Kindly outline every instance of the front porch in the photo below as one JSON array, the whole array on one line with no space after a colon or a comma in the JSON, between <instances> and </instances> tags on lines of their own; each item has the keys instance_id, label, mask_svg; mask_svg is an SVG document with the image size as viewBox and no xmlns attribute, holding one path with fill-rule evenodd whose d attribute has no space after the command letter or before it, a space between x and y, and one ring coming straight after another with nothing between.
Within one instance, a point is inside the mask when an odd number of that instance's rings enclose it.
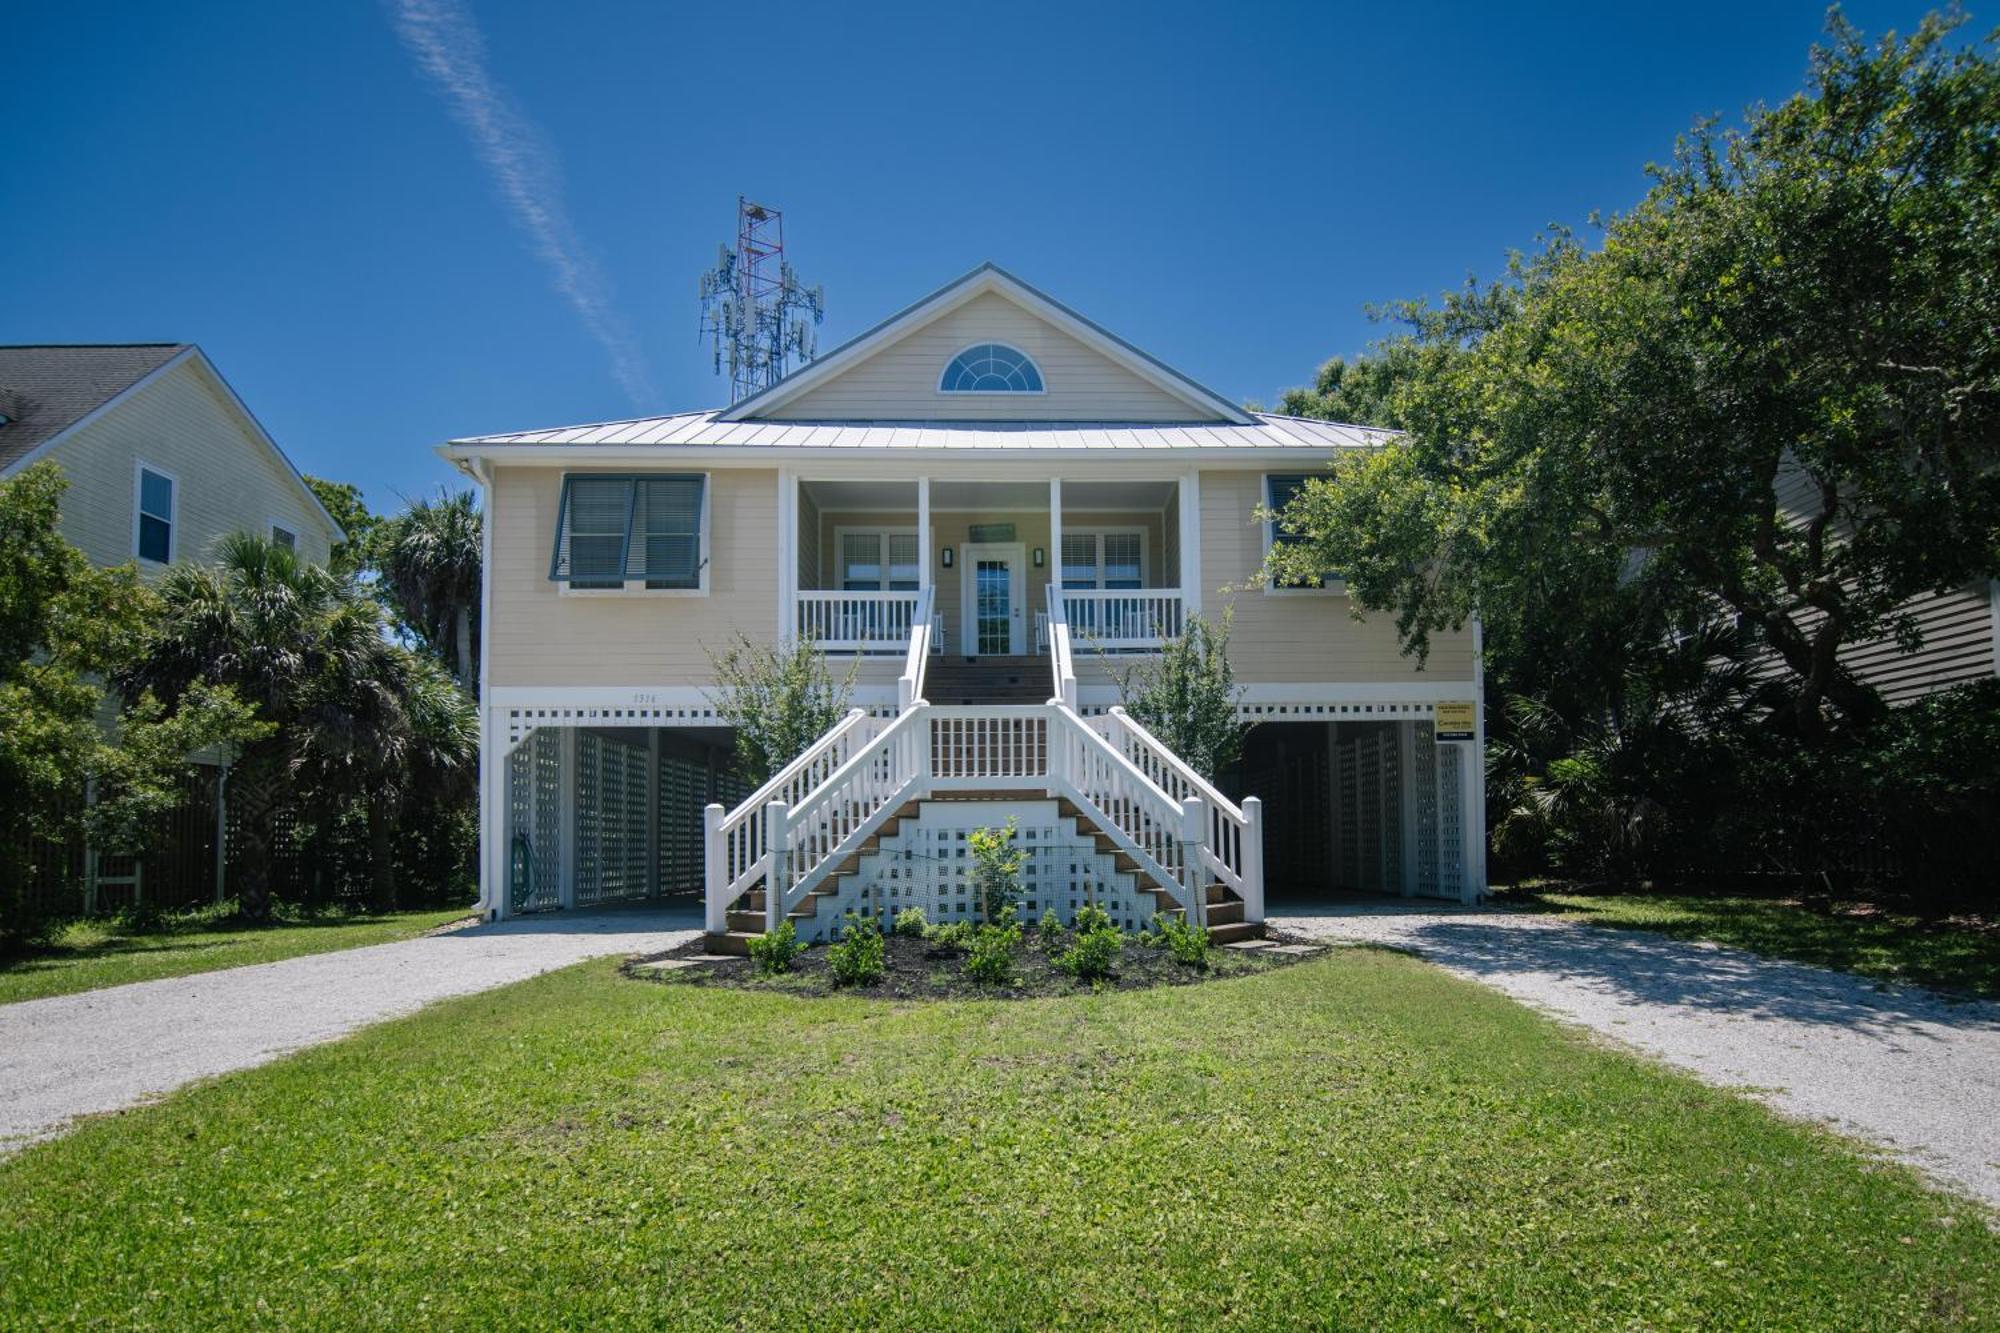
<instances>
[{"instance_id":1,"label":"front porch","mask_svg":"<svg viewBox=\"0 0 2000 1333\"><path fill-rule=\"evenodd\" d=\"M809 637L830 653L885 657L908 653L914 631L927 630L929 652L970 658L1042 655L1050 652L1053 622L1068 625L1073 652L1088 654L1148 653L1182 632L1187 616L1199 608L1198 483L1192 474L1148 479L951 480L929 478L872 480L785 478L780 485L780 569L790 582L781 595L786 636Z\"/></svg>"}]
</instances>

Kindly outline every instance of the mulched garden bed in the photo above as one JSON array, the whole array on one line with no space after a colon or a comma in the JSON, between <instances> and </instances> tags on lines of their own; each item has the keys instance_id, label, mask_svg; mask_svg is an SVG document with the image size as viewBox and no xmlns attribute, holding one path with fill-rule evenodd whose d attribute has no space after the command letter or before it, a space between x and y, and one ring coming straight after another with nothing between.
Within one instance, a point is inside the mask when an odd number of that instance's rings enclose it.
<instances>
[{"instance_id":1,"label":"mulched garden bed","mask_svg":"<svg viewBox=\"0 0 2000 1333\"><path fill-rule=\"evenodd\" d=\"M709 955L700 938L669 951L624 963L623 974L646 981L725 987L806 996L848 995L902 1000L1026 999L1199 983L1249 975L1300 962L1325 952L1325 945L1297 937L1273 935L1268 943L1293 947L1286 950L1212 947L1205 970L1178 963L1164 945L1149 945L1128 937L1112 976L1093 982L1080 981L1054 965L1052 951L1042 946L1038 930L1030 928L1015 961L1015 978L1005 985L982 982L966 974L964 955L942 951L924 939L892 935L885 940L885 975L872 986L836 986L827 966L827 946L817 944L796 956L788 973L761 975L750 958ZM1073 937L1065 932L1060 941L1065 948Z\"/></svg>"}]
</instances>

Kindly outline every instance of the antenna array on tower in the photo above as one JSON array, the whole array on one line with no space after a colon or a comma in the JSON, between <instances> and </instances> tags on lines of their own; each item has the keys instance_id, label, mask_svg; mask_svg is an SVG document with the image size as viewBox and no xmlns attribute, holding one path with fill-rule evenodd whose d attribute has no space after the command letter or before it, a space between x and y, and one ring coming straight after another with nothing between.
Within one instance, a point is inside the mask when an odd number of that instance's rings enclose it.
<instances>
[{"instance_id":1,"label":"antenna array on tower","mask_svg":"<svg viewBox=\"0 0 2000 1333\"><path fill-rule=\"evenodd\" d=\"M784 257L782 213L739 196L737 245L721 247L716 267L701 276L702 333L713 341L715 374L729 374L732 404L775 384L797 364L809 362L817 353L815 328L824 317L823 289L805 287Z\"/></svg>"}]
</instances>

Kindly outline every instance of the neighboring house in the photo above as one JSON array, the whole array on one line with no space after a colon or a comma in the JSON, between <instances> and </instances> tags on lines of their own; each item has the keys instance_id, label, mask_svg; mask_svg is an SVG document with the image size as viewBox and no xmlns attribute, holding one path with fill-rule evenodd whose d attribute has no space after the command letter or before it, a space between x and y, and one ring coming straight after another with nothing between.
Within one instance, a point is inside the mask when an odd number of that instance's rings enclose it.
<instances>
[{"instance_id":1,"label":"neighboring house","mask_svg":"<svg viewBox=\"0 0 2000 1333\"><path fill-rule=\"evenodd\" d=\"M256 533L292 546L308 561L323 563L342 534L293 466L199 349L192 344L0 345L0 477L10 476L43 459L59 464L70 482L59 508L62 534L98 565L136 564L142 575L153 578L175 561L202 561L222 536L237 531ZM168 906L221 896L221 862L213 853L220 772L208 764L190 778L186 799L155 836L145 863L78 848L50 848L46 860L51 908L91 910L140 899Z\"/></svg>"},{"instance_id":2,"label":"neighboring house","mask_svg":"<svg viewBox=\"0 0 2000 1333\"><path fill-rule=\"evenodd\" d=\"M341 532L279 448L197 346L190 344L0 345L0 478L47 458L61 466L70 483L62 502L63 535L101 566L135 561L143 574L154 574L176 560L204 560L219 537L237 530L255 533L292 545L308 561L324 563Z\"/></svg>"},{"instance_id":3,"label":"neighboring house","mask_svg":"<svg viewBox=\"0 0 2000 1333\"><path fill-rule=\"evenodd\" d=\"M966 831L1018 815L1030 915L1099 900L1132 927L1159 911L1194 911L1226 936L1260 931L1265 897L1352 888L1475 901L1485 891L1478 628L1439 636L1424 668L1402 653L1388 617L1356 618L1342 585L1271 589L1258 576L1273 530L1256 515L1342 451L1372 447L1383 432L1246 411L989 264L731 409L454 440L440 450L482 485L487 515L482 894L494 916L687 890L704 893L713 945L733 949L787 916L814 938L846 908L923 906L935 921L967 915ZM709 657L740 634L762 643L808 635L857 675L856 712L758 793L731 784ZM1198 613L1214 619L1233 607L1231 655L1252 733L1244 763L1211 786L1116 710L1120 677Z\"/></svg>"},{"instance_id":4,"label":"neighboring house","mask_svg":"<svg viewBox=\"0 0 2000 1333\"><path fill-rule=\"evenodd\" d=\"M1921 638L1918 648L1908 652L1892 633L1845 646L1838 656L1857 679L1875 689L1890 705L1902 705L1935 693L2000 675L2000 581L1981 579L1945 592L1920 594L1902 606ZM1789 464L1778 476L1777 497L1781 514L1792 524L1803 526L1824 511L1817 488L1802 470ZM1823 618L1810 607L1801 607L1798 618L1805 631L1814 631ZM1773 653L1757 666L1761 675L1776 676L1786 670ZM1847 524L1837 522L1832 529L1837 540L1848 536Z\"/></svg>"}]
</instances>

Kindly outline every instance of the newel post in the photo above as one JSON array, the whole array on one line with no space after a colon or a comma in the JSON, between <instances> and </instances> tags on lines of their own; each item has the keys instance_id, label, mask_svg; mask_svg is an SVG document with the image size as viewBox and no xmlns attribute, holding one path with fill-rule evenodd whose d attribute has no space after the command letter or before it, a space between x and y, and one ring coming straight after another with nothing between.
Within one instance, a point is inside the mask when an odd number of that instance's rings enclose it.
<instances>
[{"instance_id":1,"label":"newel post","mask_svg":"<svg viewBox=\"0 0 2000 1333\"><path fill-rule=\"evenodd\" d=\"M1245 919L1251 922L1262 922L1265 918L1264 891L1264 858L1261 799L1250 795L1241 803L1246 822L1242 834L1241 865Z\"/></svg>"},{"instance_id":2,"label":"newel post","mask_svg":"<svg viewBox=\"0 0 2000 1333\"><path fill-rule=\"evenodd\" d=\"M704 882L705 928L709 934L722 934L727 932L727 907L726 894L729 875L726 841L722 832L722 825L726 811L720 803L708 803L704 809Z\"/></svg>"},{"instance_id":3,"label":"newel post","mask_svg":"<svg viewBox=\"0 0 2000 1333\"><path fill-rule=\"evenodd\" d=\"M767 933L775 932L785 917L784 901L789 885L790 856L789 843L789 806L783 800L773 800L766 803L764 815L765 865L765 920Z\"/></svg>"},{"instance_id":4,"label":"newel post","mask_svg":"<svg viewBox=\"0 0 2000 1333\"><path fill-rule=\"evenodd\" d=\"M1204 802L1198 797L1188 797L1181 802L1182 818L1182 875L1189 889L1189 923L1196 926L1205 926L1207 914L1207 872L1201 861L1201 850L1207 838L1207 817Z\"/></svg>"}]
</instances>

